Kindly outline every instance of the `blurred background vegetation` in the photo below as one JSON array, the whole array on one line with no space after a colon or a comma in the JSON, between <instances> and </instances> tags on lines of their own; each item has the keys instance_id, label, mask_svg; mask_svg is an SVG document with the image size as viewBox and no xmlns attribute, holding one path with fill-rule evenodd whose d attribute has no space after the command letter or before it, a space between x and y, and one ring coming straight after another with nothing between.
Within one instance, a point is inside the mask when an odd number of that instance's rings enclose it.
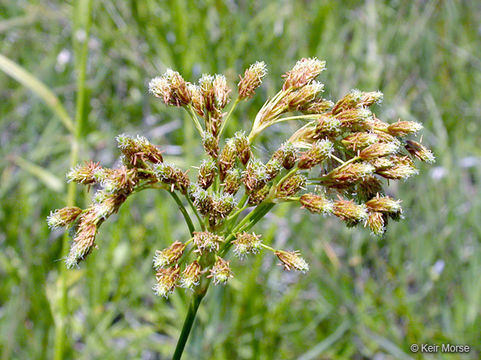
<instances>
[{"instance_id":1,"label":"blurred background vegetation","mask_svg":"<svg viewBox=\"0 0 481 360\"><path fill-rule=\"evenodd\" d=\"M233 86L246 65L262 59L269 65L269 79L251 102L242 104L226 132L231 135L238 126L248 129L257 109L281 84L281 76L298 58L316 56L327 61L328 70L321 75L328 98L336 99L352 88L384 91L385 99L377 115L386 121L415 120L425 125L423 142L432 148L438 160L434 167L422 166L420 177L389 186L390 195L403 199L406 219L391 225L384 239L375 239L364 229L347 229L339 221L308 214L288 204L279 207L257 227L273 245L302 250L311 266L309 274L298 276L282 271L268 254L233 263L236 276L229 286L212 288L202 305L184 359L407 359L418 356L409 352L410 343L442 343L469 344L474 348L467 355L422 355L426 358L478 359L481 355L481 186L481 4L476 1L297 1L293 0L237 1L193 0L95 1L87 13L70 1L50 0L0 0L0 121L0 359L37 359L53 357L61 261L62 232L50 233L44 221L50 210L65 206L67 189L64 176L70 166L72 137L60 117L81 120L79 160L93 159L111 167L119 155L113 138L120 133L143 134L164 149L167 157L185 167L197 161L201 153L192 125L180 110L164 107L145 90L149 79L172 67L194 82L203 73L224 72ZM152 190L129 199L116 217L103 226L98 239L99 248L76 270L67 272L69 317L67 359L167 359L172 354L189 300L189 292L177 291L168 301L154 296L151 289L154 279L150 263L155 250L189 235L171 199ZM296 125L286 123L268 130L256 145L260 155L274 149ZM45 89L33 82L4 58L12 60L46 85ZM78 81L86 38L86 82ZM89 196L79 188L76 202L84 206ZM82 26L86 21L91 23L90 37ZM67 114L62 112L52 95L56 94Z\"/></svg>"}]
</instances>

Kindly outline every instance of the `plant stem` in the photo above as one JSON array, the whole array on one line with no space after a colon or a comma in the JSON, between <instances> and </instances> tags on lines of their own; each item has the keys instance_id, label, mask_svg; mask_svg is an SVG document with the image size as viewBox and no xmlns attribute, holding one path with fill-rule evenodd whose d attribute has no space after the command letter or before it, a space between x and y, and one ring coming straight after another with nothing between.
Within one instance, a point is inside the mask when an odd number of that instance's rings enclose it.
<instances>
[{"instance_id":1,"label":"plant stem","mask_svg":"<svg viewBox=\"0 0 481 360\"><path fill-rule=\"evenodd\" d=\"M201 136L202 136L204 132L202 127L191 105L189 105L187 106L189 110L188 112L194 122L195 125Z\"/></svg>"},{"instance_id":2,"label":"plant stem","mask_svg":"<svg viewBox=\"0 0 481 360\"><path fill-rule=\"evenodd\" d=\"M192 236L195 231L195 227L194 226L191 218L183 204L179 197L175 192L169 190L169 194L173 197L177 204L184 218L189 229L190 235Z\"/></svg>"},{"instance_id":3,"label":"plant stem","mask_svg":"<svg viewBox=\"0 0 481 360\"><path fill-rule=\"evenodd\" d=\"M209 282L205 288L205 289L198 293L194 293L186 316L184 322L179 339L178 340L174 354L172 360L180 360L182 356L185 346L194 322L196 315L198 309L201 302L207 291Z\"/></svg>"},{"instance_id":4,"label":"plant stem","mask_svg":"<svg viewBox=\"0 0 481 360\"><path fill-rule=\"evenodd\" d=\"M236 107L240 101L239 97L238 99L237 97L230 109L223 122L219 131L218 139L219 137L219 140L225 127L231 115Z\"/></svg>"},{"instance_id":5,"label":"plant stem","mask_svg":"<svg viewBox=\"0 0 481 360\"><path fill-rule=\"evenodd\" d=\"M85 116L86 90L85 86L88 49L88 37L90 26L91 0L80 0L76 2L74 9L74 22L77 26L75 31L84 31L85 35L83 42L79 44L77 63L78 76L77 80L76 111L73 138L71 145L70 163L73 168L78 161L79 147L79 143L81 139L82 127ZM67 270L65 265L62 261L60 264L60 297L59 302L60 312L58 322L56 322L55 334L54 357L55 360L60 360L64 359L65 348L67 336L66 332L68 312L68 305ZM72 182L68 185L67 202L67 206L74 206L76 197L76 184ZM62 258L67 255L69 244L69 238L67 233L63 236L62 247Z\"/></svg>"},{"instance_id":6,"label":"plant stem","mask_svg":"<svg viewBox=\"0 0 481 360\"><path fill-rule=\"evenodd\" d=\"M191 330L200 304L208 289L210 282L207 282L201 290L193 295L181 332L172 360L180 360L182 356L185 346ZM275 204L273 203L265 203L260 205L244 218L232 231L226 239L226 242L222 251L222 256L228 251L230 243L229 240L233 239L233 234L241 230L248 230L253 226L269 212Z\"/></svg>"},{"instance_id":7,"label":"plant stem","mask_svg":"<svg viewBox=\"0 0 481 360\"><path fill-rule=\"evenodd\" d=\"M205 229L205 226L202 219L199 214L197 210L189 196L186 193L185 198L186 198L188 203L197 219L201 228L204 232Z\"/></svg>"}]
</instances>

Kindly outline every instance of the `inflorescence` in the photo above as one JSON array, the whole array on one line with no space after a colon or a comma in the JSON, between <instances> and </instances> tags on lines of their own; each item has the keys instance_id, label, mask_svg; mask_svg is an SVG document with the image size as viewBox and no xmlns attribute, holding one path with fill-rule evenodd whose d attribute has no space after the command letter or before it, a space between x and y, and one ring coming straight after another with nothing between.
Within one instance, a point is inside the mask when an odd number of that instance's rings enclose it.
<instances>
[{"instance_id":1,"label":"inflorescence","mask_svg":"<svg viewBox=\"0 0 481 360\"><path fill-rule=\"evenodd\" d=\"M409 121L383 122L372 112L371 107L382 100L382 93L353 90L335 103L322 97L324 85L315 80L325 68L325 63L315 58L300 59L285 75L282 89L264 104L258 113L248 134L241 130L221 144L221 135L236 105L253 97L268 71L263 61L251 65L239 79L236 98L228 112L224 111L230 100L231 90L224 75L203 75L197 84L187 83L179 73L170 69L149 83L150 93L168 105L185 108L200 134L206 156L197 168L197 176L192 180L187 172L164 160L161 151L142 136L119 135L116 140L121 153L121 166L115 169L105 168L94 162L87 162L72 169L67 175L68 180L94 188L93 202L85 209L69 207L53 211L48 218L50 228L69 227L73 240L66 262L68 268L74 267L93 250L99 226L120 208L129 196L144 189L163 189L174 197L189 225L191 238L183 242L176 241L165 249L156 251L153 261L157 281L153 289L157 295L167 296L177 287L193 289L210 279L216 284L225 284L233 275L226 257L231 247L234 255L242 259L251 254L257 254L263 249L273 252L286 270L308 271L308 265L299 252L274 249L262 242L262 236L248 231L276 204L287 201L297 203L312 213L336 216L350 226L363 225L376 235L383 235L390 219L397 220L402 217L401 201L387 196L383 188L385 180L403 180L418 173L412 159L433 163L434 157L430 150L418 142L406 138L422 130L421 124ZM300 120L306 122L264 162L253 151L252 143L261 132L274 124L290 120ZM196 228L185 206L189 207L199 222Z\"/></svg>"}]
</instances>

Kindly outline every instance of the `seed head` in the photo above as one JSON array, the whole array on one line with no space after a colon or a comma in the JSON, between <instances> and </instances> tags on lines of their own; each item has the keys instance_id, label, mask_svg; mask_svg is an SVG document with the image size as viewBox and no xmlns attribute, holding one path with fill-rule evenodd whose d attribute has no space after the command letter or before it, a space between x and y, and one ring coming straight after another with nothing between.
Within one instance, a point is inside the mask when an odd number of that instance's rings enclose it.
<instances>
[{"instance_id":1,"label":"seed head","mask_svg":"<svg viewBox=\"0 0 481 360\"><path fill-rule=\"evenodd\" d=\"M334 136L338 134L341 130L341 121L331 115L322 115L317 121L315 128L315 138L323 138L327 136Z\"/></svg>"},{"instance_id":2,"label":"seed head","mask_svg":"<svg viewBox=\"0 0 481 360\"><path fill-rule=\"evenodd\" d=\"M191 94L188 85L179 73L170 69L168 69L161 77L157 77L151 80L149 84L149 91L155 96L162 99L166 105L183 106L189 104L191 101Z\"/></svg>"},{"instance_id":3,"label":"seed head","mask_svg":"<svg viewBox=\"0 0 481 360\"><path fill-rule=\"evenodd\" d=\"M375 143L378 139L377 135L373 133L365 132L356 132L346 137L342 140L342 144L349 150L357 151L358 149L362 149L366 147Z\"/></svg>"},{"instance_id":4,"label":"seed head","mask_svg":"<svg viewBox=\"0 0 481 360\"><path fill-rule=\"evenodd\" d=\"M300 111L305 114L320 114L326 112L332 108L334 104L332 101L324 99L316 99L301 107L299 110Z\"/></svg>"},{"instance_id":5,"label":"seed head","mask_svg":"<svg viewBox=\"0 0 481 360\"><path fill-rule=\"evenodd\" d=\"M362 92L361 98L359 104L358 102L358 106L369 107L376 103L377 104L381 103L383 99L383 93L379 91L374 91L372 92Z\"/></svg>"},{"instance_id":6,"label":"seed head","mask_svg":"<svg viewBox=\"0 0 481 360\"><path fill-rule=\"evenodd\" d=\"M249 142L244 132L237 132L235 135L234 140L235 146L237 153L237 155L242 164L245 166L249 160L252 154L251 151L250 147Z\"/></svg>"},{"instance_id":7,"label":"seed head","mask_svg":"<svg viewBox=\"0 0 481 360\"><path fill-rule=\"evenodd\" d=\"M209 192L203 189L196 184L192 184L189 188L189 195L193 202L196 207L203 216L211 212L214 208L214 202L212 197Z\"/></svg>"},{"instance_id":8,"label":"seed head","mask_svg":"<svg viewBox=\"0 0 481 360\"><path fill-rule=\"evenodd\" d=\"M259 159L251 158L248 163L246 169L244 173L244 184L249 191L257 190L264 186L268 180L268 176L266 167Z\"/></svg>"},{"instance_id":9,"label":"seed head","mask_svg":"<svg viewBox=\"0 0 481 360\"><path fill-rule=\"evenodd\" d=\"M359 154L360 158L364 160L368 160L385 156L393 154L398 151L398 144L394 143L375 143L362 150Z\"/></svg>"},{"instance_id":10,"label":"seed head","mask_svg":"<svg viewBox=\"0 0 481 360\"><path fill-rule=\"evenodd\" d=\"M216 109L220 110L224 108L230 100L228 95L231 91L227 85L226 79L224 75L216 74L213 83L213 87L215 103Z\"/></svg>"},{"instance_id":11,"label":"seed head","mask_svg":"<svg viewBox=\"0 0 481 360\"><path fill-rule=\"evenodd\" d=\"M190 90L188 85L179 73L175 71L169 69L166 74L171 85L173 96L174 101L176 106L183 106L189 104L191 101L191 95Z\"/></svg>"},{"instance_id":12,"label":"seed head","mask_svg":"<svg viewBox=\"0 0 481 360\"><path fill-rule=\"evenodd\" d=\"M167 298L169 294L171 294L175 288L177 284L178 278L179 280L180 269L177 264L173 267L165 268L158 268L156 275L156 279L157 283L153 287L154 294L160 296Z\"/></svg>"},{"instance_id":13,"label":"seed head","mask_svg":"<svg viewBox=\"0 0 481 360\"><path fill-rule=\"evenodd\" d=\"M434 163L435 162L435 158L432 152L424 146L416 141L406 140L406 144L405 148L411 155L424 162L430 163Z\"/></svg>"},{"instance_id":14,"label":"seed head","mask_svg":"<svg viewBox=\"0 0 481 360\"><path fill-rule=\"evenodd\" d=\"M399 147L401 144L401 143L398 138L389 134L384 131L383 131L375 129L371 131L377 136L379 142L385 143L389 143L394 144Z\"/></svg>"},{"instance_id":15,"label":"seed head","mask_svg":"<svg viewBox=\"0 0 481 360\"><path fill-rule=\"evenodd\" d=\"M105 192L109 194L121 193L130 193L138 182L137 171L135 168L129 169L124 166L117 169L110 169L107 171L98 171L96 174L96 180L101 183L102 188Z\"/></svg>"},{"instance_id":16,"label":"seed head","mask_svg":"<svg viewBox=\"0 0 481 360\"><path fill-rule=\"evenodd\" d=\"M217 159L219 152L218 139L211 134L210 132L204 132L203 135L202 141L205 152L210 156L215 159Z\"/></svg>"},{"instance_id":17,"label":"seed head","mask_svg":"<svg viewBox=\"0 0 481 360\"><path fill-rule=\"evenodd\" d=\"M202 253L205 251L212 252L219 251L219 243L225 242L223 237L210 232L194 232L193 242L197 248L196 252Z\"/></svg>"},{"instance_id":18,"label":"seed head","mask_svg":"<svg viewBox=\"0 0 481 360\"><path fill-rule=\"evenodd\" d=\"M185 249L186 245L179 241L175 241L171 246L161 251L157 250L154 257L153 261L153 265L154 269L164 268L177 262L183 254Z\"/></svg>"},{"instance_id":19,"label":"seed head","mask_svg":"<svg viewBox=\"0 0 481 360\"><path fill-rule=\"evenodd\" d=\"M367 177L373 174L375 168L370 164L366 162L358 162L349 164L341 168L334 170L328 174L327 178L322 181L322 184L328 186L343 185L347 183L354 183Z\"/></svg>"},{"instance_id":20,"label":"seed head","mask_svg":"<svg viewBox=\"0 0 481 360\"><path fill-rule=\"evenodd\" d=\"M370 92L363 92L356 90L352 90L336 103L332 110L332 114L337 114L343 110L352 109L358 107L369 107L376 103L382 102L383 97L382 93L378 91Z\"/></svg>"},{"instance_id":21,"label":"seed head","mask_svg":"<svg viewBox=\"0 0 481 360\"><path fill-rule=\"evenodd\" d=\"M306 177L299 174L295 174L284 181L277 186L276 196L280 198L286 198L292 196L298 192L302 188L306 182Z\"/></svg>"},{"instance_id":22,"label":"seed head","mask_svg":"<svg viewBox=\"0 0 481 360\"><path fill-rule=\"evenodd\" d=\"M384 234L385 230L386 230L385 223L385 218L383 214L379 212L370 212L368 217L365 222L364 226L366 227L366 226L370 228L373 234L378 236Z\"/></svg>"},{"instance_id":23,"label":"seed head","mask_svg":"<svg viewBox=\"0 0 481 360\"><path fill-rule=\"evenodd\" d=\"M233 242L234 246L234 252L240 259L244 259L248 253L255 254L259 253L261 246L261 239L260 241L261 236L254 233L241 232L243 233L236 234L236 238Z\"/></svg>"},{"instance_id":24,"label":"seed head","mask_svg":"<svg viewBox=\"0 0 481 360\"><path fill-rule=\"evenodd\" d=\"M81 213L82 213L82 209L75 207L63 207L65 208L55 210L55 211L50 213L50 214L47 218L47 223L50 229L55 229L67 226L74 222Z\"/></svg>"},{"instance_id":25,"label":"seed head","mask_svg":"<svg viewBox=\"0 0 481 360\"><path fill-rule=\"evenodd\" d=\"M202 272L200 264L196 261L194 261L185 268L181 275L180 281L179 282L179 286L183 288L190 289L191 289L196 286L199 285Z\"/></svg>"},{"instance_id":26,"label":"seed head","mask_svg":"<svg viewBox=\"0 0 481 360\"><path fill-rule=\"evenodd\" d=\"M245 99L254 95L255 91L262 83L263 79L267 73L267 68L265 62L257 62L252 64L249 68L245 70L244 77L240 77L240 81L238 87L239 99L241 100Z\"/></svg>"},{"instance_id":27,"label":"seed head","mask_svg":"<svg viewBox=\"0 0 481 360\"><path fill-rule=\"evenodd\" d=\"M407 157L400 157L396 156L391 158L395 165L387 169L381 170L376 170L376 173L380 175L385 178L390 179L397 180L406 179L411 176L415 175L419 172L414 166L412 160Z\"/></svg>"},{"instance_id":28,"label":"seed head","mask_svg":"<svg viewBox=\"0 0 481 360\"><path fill-rule=\"evenodd\" d=\"M151 162L155 164L164 161L160 150L154 145L149 142L145 137L138 135L134 137L128 135L122 134L115 137L119 148L124 156L127 166L137 166L139 162L143 161L147 161Z\"/></svg>"},{"instance_id":29,"label":"seed head","mask_svg":"<svg viewBox=\"0 0 481 360\"><path fill-rule=\"evenodd\" d=\"M208 189L212 184L215 176L216 171L216 167L215 162L211 159L207 159L209 160L203 160L199 168L198 178L198 182L200 186L204 189Z\"/></svg>"},{"instance_id":30,"label":"seed head","mask_svg":"<svg viewBox=\"0 0 481 360\"><path fill-rule=\"evenodd\" d=\"M154 168L154 173L157 178L162 182L168 184L172 184L172 186L180 191L184 194L186 194L190 184L190 181L187 175L174 165L167 163L159 163Z\"/></svg>"},{"instance_id":31,"label":"seed head","mask_svg":"<svg viewBox=\"0 0 481 360\"><path fill-rule=\"evenodd\" d=\"M88 185L96 183L95 173L102 169L99 163L95 163L90 161L84 163L84 165L78 165L70 170L67 176L68 182L74 182L85 185Z\"/></svg>"},{"instance_id":32,"label":"seed head","mask_svg":"<svg viewBox=\"0 0 481 360\"><path fill-rule=\"evenodd\" d=\"M310 149L302 154L299 160L298 165L299 169L309 169L319 164L329 157L333 150L333 143L327 139L323 139L313 144Z\"/></svg>"},{"instance_id":33,"label":"seed head","mask_svg":"<svg viewBox=\"0 0 481 360\"><path fill-rule=\"evenodd\" d=\"M213 83L214 81L214 76L206 74L203 74L199 80L199 84L204 101L206 110L209 112L216 112L216 102Z\"/></svg>"},{"instance_id":34,"label":"seed head","mask_svg":"<svg viewBox=\"0 0 481 360\"><path fill-rule=\"evenodd\" d=\"M373 165L377 172L379 170L384 170L393 167L395 164L391 159L390 157L379 157L381 158L376 158L369 161L370 164Z\"/></svg>"},{"instance_id":35,"label":"seed head","mask_svg":"<svg viewBox=\"0 0 481 360\"><path fill-rule=\"evenodd\" d=\"M234 139L229 139L226 143L219 157L219 173L221 181L224 181L227 171L230 170L234 166L237 153L236 152L236 147Z\"/></svg>"},{"instance_id":36,"label":"seed head","mask_svg":"<svg viewBox=\"0 0 481 360\"><path fill-rule=\"evenodd\" d=\"M208 278L212 278L215 285L221 284L225 284L229 279L233 277L233 274L230 268L229 263L229 262L222 259L219 256L210 271L210 275L208 275Z\"/></svg>"},{"instance_id":37,"label":"seed head","mask_svg":"<svg viewBox=\"0 0 481 360\"><path fill-rule=\"evenodd\" d=\"M356 89L352 90L337 102L332 109L331 112L336 115L345 110L356 108L361 101L362 97L362 92Z\"/></svg>"},{"instance_id":38,"label":"seed head","mask_svg":"<svg viewBox=\"0 0 481 360\"><path fill-rule=\"evenodd\" d=\"M275 254L281 262L281 264L285 270L296 270L305 273L309 271L309 267L307 263L300 255L300 251L287 251L279 250L275 252Z\"/></svg>"},{"instance_id":39,"label":"seed head","mask_svg":"<svg viewBox=\"0 0 481 360\"><path fill-rule=\"evenodd\" d=\"M280 172L283 168L281 161L277 158L273 157L267 162L266 167L267 181L269 181L275 178Z\"/></svg>"},{"instance_id":40,"label":"seed head","mask_svg":"<svg viewBox=\"0 0 481 360\"><path fill-rule=\"evenodd\" d=\"M293 168L297 160L297 151L296 149L291 142L287 141L287 142L283 143L279 149L274 153L273 157L274 159L278 159L279 161L285 169L289 170Z\"/></svg>"},{"instance_id":41,"label":"seed head","mask_svg":"<svg viewBox=\"0 0 481 360\"><path fill-rule=\"evenodd\" d=\"M336 115L336 118L341 122L341 127L346 128L358 130L363 130L368 129L371 127L369 122L372 118L372 114L370 110L366 108L359 107L359 108L346 109Z\"/></svg>"},{"instance_id":42,"label":"seed head","mask_svg":"<svg viewBox=\"0 0 481 360\"><path fill-rule=\"evenodd\" d=\"M316 81L312 81L312 82L288 94L285 100L287 107L289 111L299 111L310 104L315 100L319 93L323 91L324 85Z\"/></svg>"},{"instance_id":43,"label":"seed head","mask_svg":"<svg viewBox=\"0 0 481 360\"><path fill-rule=\"evenodd\" d=\"M239 189L242 184L242 173L239 169L235 168L234 168L227 171L226 176L224 180L224 193L235 195Z\"/></svg>"},{"instance_id":44,"label":"seed head","mask_svg":"<svg viewBox=\"0 0 481 360\"><path fill-rule=\"evenodd\" d=\"M305 194L300 197L300 202L304 208L308 209L311 213L319 213L323 215L330 215L333 211L333 203L321 195L311 194Z\"/></svg>"},{"instance_id":45,"label":"seed head","mask_svg":"<svg viewBox=\"0 0 481 360\"><path fill-rule=\"evenodd\" d=\"M205 103L201 90L199 86L194 84L188 83L188 89L191 95L191 104L194 110L199 116L204 117L205 113L204 109Z\"/></svg>"},{"instance_id":46,"label":"seed head","mask_svg":"<svg viewBox=\"0 0 481 360\"><path fill-rule=\"evenodd\" d=\"M325 68L325 61L321 61L316 58L304 58L299 60L291 70L284 75L285 81L283 86L283 90L294 89L304 86L309 83L317 77Z\"/></svg>"},{"instance_id":47,"label":"seed head","mask_svg":"<svg viewBox=\"0 0 481 360\"><path fill-rule=\"evenodd\" d=\"M171 104L172 92L171 84L165 77L161 76L162 77L156 77L152 79L149 83L148 88L149 86L149 92L154 95L154 96L163 100L165 104Z\"/></svg>"},{"instance_id":48,"label":"seed head","mask_svg":"<svg viewBox=\"0 0 481 360\"><path fill-rule=\"evenodd\" d=\"M351 200L339 200L334 202L333 207L333 214L340 218L341 220L352 223L358 223L367 219L368 213L365 205L360 205L356 204Z\"/></svg>"},{"instance_id":49,"label":"seed head","mask_svg":"<svg viewBox=\"0 0 481 360\"><path fill-rule=\"evenodd\" d=\"M380 196L378 193L377 196L366 202L365 204L370 211L390 213L401 213L402 209L400 205L401 201L399 200L395 200L388 196Z\"/></svg>"},{"instance_id":50,"label":"seed head","mask_svg":"<svg viewBox=\"0 0 481 360\"><path fill-rule=\"evenodd\" d=\"M387 129L390 135L397 136L397 137L406 136L410 134L414 134L421 130L423 127L420 123L408 121L402 121L398 120L397 122L389 125Z\"/></svg>"},{"instance_id":51,"label":"seed head","mask_svg":"<svg viewBox=\"0 0 481 360\"><path fill-rule=\"evenodd\" d=\"M367 176L358 183L356 191L358 199L365 201L370 199L383 190L382 183L376 176Z\"/></svg>"},{"instance_id":52,"label":"seed head","mask_svg":"<svg viewBox=\"0 0 481 360\"><path fill-rule=\"evenodd\" d=\"M93 207L91 207L81 214L78 218L78 224L73 230L73 242L66 260L67 268L71 268L76 265L90 253L95 244L95 238L98 230L98 226L101 221L97 216Z\"/></svg>"},{"instance_id":53,"label":"seed head","mask_svg":"<svg viewBox=\"0 0 481 360\"><path fill-rule=\"evenodd\" d=\"M268 195L270 190L270 186L268 185L264 185L263 187L257 190L252 191L249 193L248 204L248 205L253 206L255 206L259 204L266 199L267 195Z\"/></svg>"},{"instance_id":54,"label":"seed head","mask_svg":"<svg viewBox=\"0 0 481 360\"><path fill-rule=\"evenodd\" d=\"M111 216L111 215L117 211L121 204L125 201L126 197L124 194L117 194L113 195L109 194L104 198L103 198L101 202L92 203L91 208L97 219L100 219L104 220Z\"/></svg>"},{"instance_id":55,"label":"seed head","mask_svg":"<svg viewBox=\"0 0 481 360\"><path fill-rule=\"evenodd\" d=\"M212 217L216 220L220 220L225 218L233 209L236 205L236 202L234 196L230 194L222 194L222 195L215 197L213 204L214 206L212 214L211 212ZM215 221L216 224L219 221Z\"/></svg>"}]
</instances>

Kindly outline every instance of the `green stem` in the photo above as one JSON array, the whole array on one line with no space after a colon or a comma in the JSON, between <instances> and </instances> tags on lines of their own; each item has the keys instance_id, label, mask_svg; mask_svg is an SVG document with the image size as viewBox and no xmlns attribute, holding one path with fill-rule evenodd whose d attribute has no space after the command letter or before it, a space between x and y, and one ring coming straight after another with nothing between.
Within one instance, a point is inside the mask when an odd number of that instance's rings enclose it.
<instances>
[{"instance_id":1,"label":"green stem","mask_svg":"<svg viewBox=\"0 0 481 360\"><path fill-rule=\"evenodd\" d=\"M237 205L238 208L234 213L227 218L226 223L228 225L227 228L231 228L230 224L236 223L235 222L240 214L241 213L249 206L247 203L248 197L249 197L247 193L245 193L239 202L238 207Z\"/></svg>"},{"instance_id":2,"label":"green stem","mask_svg":"<svg viewBox=\"0 0 481 360\"><path fill-rule=\"evenodd\" d=\"M194 123L201 136L203 135L204 131L191 105L188 105L187 108L188 108L188 112Z\"/></svg>"},{"instance_id":3,"label":"green stem","mask_svg":"<svg viewBox=\"0 0 481 360\"><path fill-rule=\"evenodd\" d=\"M186 193L185 198L186 198L188 203L197 219L201 228L204 232L205 229L205 226L202 219L199 214L197 210L189 196Z\"/></svg>"},{"instance_id":4,"label":"green stem","mask_svg":"<svg viewBox=\"0 0 481 360\"><path fill-rule=\"evenodd\" d=\"M182 214L183 215L190 232L191 236L193 236L194 231L195 233L195 228L189 214L188 213L182 202L179 197L175 192L169 190L169 194L173 197L177 204Z\"/></svg>"},{"instance_id":5,"label":"green stem","mask_svg":"<svg viewBox=\"0 0 481 360\"><path fill-rule=\"evenodd\" d=\"M201 302L207 291L207 286L203 291L199 293L195 293L192 298L181 332L180 336L178 340L174 354L172 360L180 360L182 356L186 343L193 325L196 315L198 309Z\"/></svg>"},{"instance_id":6,"label":"green stem","mask_svg":"<svg viewBox=\"0 0 481 360\"><path fill-rule=\"evenodd\" d=\"M88 51L88 37L90 26L91 0L80 0L76 2L74 9L74 22L78 21L77 26L74 31L84 30L85 36L78 51L77 64L78 75L77 82L76 107L76 111L73 137L71 145L70 163L73 168L77 164L79 155L79 143L81 139L82 127L85 117L86 88L85 88ZM67 335L68 307L67 268L61 261L60 266L60 297L59 306L60 310L59 319L56 323L55 333L54 356L54 360L60 360L64 359ZM67 206L71 206L75 205L76 195L76 184L72 182L68 185L67 200ZM62 257L66 257L68 253L69 243L69 238L67 233L63 236L62 247Z\"/></svg>"},{"instance_id":7,"label":"green stem","mask_svg":"<svg viewBox=\"0 0 481 360\"><path fill-rule=\"evenodd\" d=\"M264 202L260 204L244 218L242 220L229 234L226 238L222 249L221 250L221 255L224 256L230 248L230 244L236 233L249 230L253 226L269 212L275 204L271 202L267 203Z\"/></svg>"},{"instance_id":8,"label":"green stem","mask_svg":"<svg viewBox=\"0 0 481 360\"><path fill-rule=\"evenodd\" d=\"M242 101L238 98L237 97L230 109L224 120L219 131L218 139L219 137L219 140L225 127L231 115L240 101Z\"/></svg>"},{"instance_id":9,"label":"green stem","mask_svg":"<svg viewBox=\"0 0 481 360\"><path fill-rule=\"evenodd\" d=\"M342 164L344 164L344 161L341 159L332 154L330 154L329 157L337 161Z\"/></svg>"}]
</instances>

